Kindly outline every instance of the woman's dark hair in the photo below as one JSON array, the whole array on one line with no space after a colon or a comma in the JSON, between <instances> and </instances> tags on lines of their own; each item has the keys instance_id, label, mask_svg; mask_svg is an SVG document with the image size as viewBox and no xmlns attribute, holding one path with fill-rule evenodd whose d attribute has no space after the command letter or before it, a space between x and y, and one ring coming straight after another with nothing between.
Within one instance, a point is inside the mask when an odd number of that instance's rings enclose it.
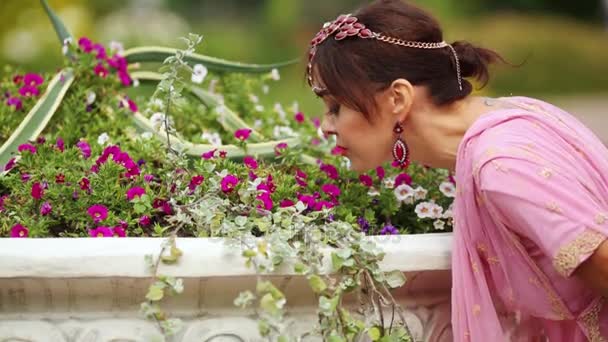
<instances>
[{"instance_id":1,"label":"woman's dark hair","mask_svg":"<svg viewBox=\"0 0 608 342\"><path fill-rule=\"evenodd\" d=\"M465 41L458 41L452 44L459 58L462 80L462 90L459 89L455 60L452 52L448 47L437 49L422 49L405 47L375 40L352 37L337 41L332 35L319 45L312 61L314 76L320 77L331 96L341 103L363 113L369 119L369 114L374 112L376 105L373 95L377 92L388 88L393 81L399 78L405 78L414 85L426 86L435 105L445 105L466 97L473 91L472 84L464 78L472 77L478 80L485 86L489 78L488 65L497 61L505 61L495 52L484 48L476 47ZM408 41L429 42L443 42L443 34L439 24L432 16L420 8L401 0L377 0L354 13L360 23L372 31L383 35Z\"/></svg>"}]
</instances>

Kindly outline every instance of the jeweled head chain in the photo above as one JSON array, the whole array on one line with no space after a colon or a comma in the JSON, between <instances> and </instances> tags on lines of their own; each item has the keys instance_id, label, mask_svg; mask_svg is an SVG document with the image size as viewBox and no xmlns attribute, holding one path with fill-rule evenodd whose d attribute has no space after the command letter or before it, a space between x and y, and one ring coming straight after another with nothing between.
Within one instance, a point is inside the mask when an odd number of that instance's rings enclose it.
<instances>
[{"instance_id":1,"label":"jeweled head chain","mask_svg":"<svg viewBox=\"0 0 608 342\"><path fill-rule=\"evenodd\" d=\"M462 83L459 60L455 49L449 44L444 41L440 42L429 42L407 41L400 39L386 36L382 34L374 32L367 28L362 23L358 22L358 19L350 14L337 16L339 17L332 22L327 22L311 41L307 69L307 76L309 85L315 90L319 90L317 86L313 86L312 75L312 61L319 45L329 37L335 33L335 40L342 40L351 36L355 36L365 39L374 39L391 44L398 45L406 47L424 49L439 49L449 47L455 59L457 77L459 88L462 91Z\"/></svg>"}]
</instances>

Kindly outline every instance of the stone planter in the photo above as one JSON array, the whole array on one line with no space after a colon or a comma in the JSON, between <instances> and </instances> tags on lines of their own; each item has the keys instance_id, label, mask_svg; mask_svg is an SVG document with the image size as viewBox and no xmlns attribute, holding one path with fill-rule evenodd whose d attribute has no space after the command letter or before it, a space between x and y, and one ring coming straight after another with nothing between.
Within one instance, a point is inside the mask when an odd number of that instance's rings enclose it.
<instances>
[{"instance_id":1,"label":"stone planter","mask_svg":"<svg viewBox=\"0 0 608 342\"><path fill-rule=\"evenodd\" d=\"M90 342L99 341L150 341L159 335L153 323L144 319L137 313L151 280L143 258L148 254L158 255L163 238L87 238L57 239L0 239L0 341ZM256 288L254 272L245 266L239 250L228 247L222 239L204 238L179 238L176 245L185 253L177 265L161 266L159 273L184 278L185 292L164 302L165 311L184 320L185 327L174 341L262 341L257 332L257 323L252 313L236 308L232 302L240 291ZM384 270L402 270L409 279L405 286L394 291L395 297L406 310L408 323L417 341L452 341L450 326L450 257L452 234L435 234L370 237L385 250L386 256L382 264ZM317 302L305 279L286 270L275 273L269 278L286 294L289 315L294 331L305 331L314 325Z\"/></svg>"}]
</instances>

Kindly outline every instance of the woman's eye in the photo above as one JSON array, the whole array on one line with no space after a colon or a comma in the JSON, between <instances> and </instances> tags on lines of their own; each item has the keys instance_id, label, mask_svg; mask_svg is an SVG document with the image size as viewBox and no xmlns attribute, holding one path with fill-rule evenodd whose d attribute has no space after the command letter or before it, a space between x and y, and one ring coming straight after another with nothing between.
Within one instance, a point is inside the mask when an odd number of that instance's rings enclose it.
<instances>
[{"instance_id":1,"label":"woman's eye","mask_svg":"<svg viewBox=\"0 0 608 342\"><path fill-rule=\"evenodd\" d=\"M340 109L340 105L333 105L329 107L329 112L330 114L334 114L336 115L338 114Z\"/></svg>"}]
</instances>

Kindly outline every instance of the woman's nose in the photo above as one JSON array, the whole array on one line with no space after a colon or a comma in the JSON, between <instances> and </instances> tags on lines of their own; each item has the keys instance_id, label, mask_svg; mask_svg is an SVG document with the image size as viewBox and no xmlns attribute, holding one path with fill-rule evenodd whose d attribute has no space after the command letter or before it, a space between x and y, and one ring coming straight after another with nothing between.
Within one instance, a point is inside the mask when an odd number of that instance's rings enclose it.
<instances>
[{"instance_id":1,"label":"woman's nose","mask_svg":"<svg viewBox=\"0 0 608 342\"><path fill-rule=\"evenodd\" d=\"M321 126L321 130L326 138L332 134L336 134L334 125L328 117L329 116L325 115L322 121Z\"/></svg>"}]
</instances>

